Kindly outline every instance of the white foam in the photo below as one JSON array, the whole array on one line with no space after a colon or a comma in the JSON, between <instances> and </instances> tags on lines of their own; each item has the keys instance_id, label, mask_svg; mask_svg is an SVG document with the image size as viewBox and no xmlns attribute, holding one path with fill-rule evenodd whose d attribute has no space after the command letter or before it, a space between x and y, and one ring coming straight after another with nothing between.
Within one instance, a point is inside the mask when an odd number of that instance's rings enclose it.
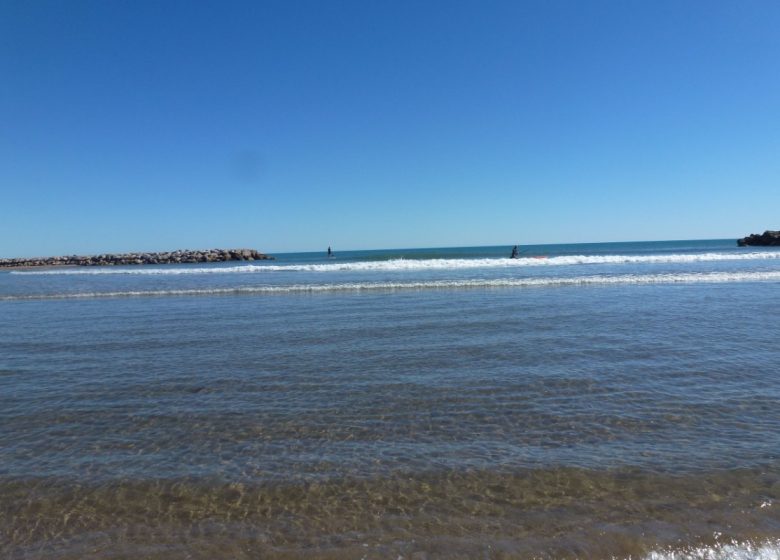
<instances>
[{"instance_id":1,"label":"white foam","mask_svg":"<svg viewBox=\"0 0 780 560\"><path fill-rule=\"evenodd\" d=\"M527 278L449 280L414 281L404 282L367 282L247 286L240 287L168 290L151 290L70 293L12 296L2 296L0 300L61 299L109 298L124 297L140 297L283 294L337 292L402 291L419 290L509 288L649 284L748 282L780 281L780 271L760 272L722 272L700 273L604 275L548 278L541 277Z\"/></svg>"},{"instance_id":2,"label":"white foam","mask_svg":"<svg viewBox=\"0 0 780 560\"><path fill-rule=\"evenodd\" d=\"M405 271L535 267L601 264L648 264L767 260L780 259L780 251L774 252L680 254L654 255L576 255L541 258L526 257L517 259L501 258L455 259L397 259L381 261L362 261L320 264L294 264L218 266L208 267L167 266L159 268L144 267L99 267L84 269L59 269L12 271L11 274L28 275L101 275L105 274L148 275L221 274L236 274L282 272L296 272L385 271Z\"/></svg>"},{"instance_id":3,"label":"white foam","mask_svg":"<svg viewBox=\"0 0 780 560\"><path fill-rule=\"evenodd\" d=\"M645 556L643 560L780 560L780 541L776 540L758 544L734 542L710 546L696 547L682 550L654 551Z\"/></svg>"}]
</instances>

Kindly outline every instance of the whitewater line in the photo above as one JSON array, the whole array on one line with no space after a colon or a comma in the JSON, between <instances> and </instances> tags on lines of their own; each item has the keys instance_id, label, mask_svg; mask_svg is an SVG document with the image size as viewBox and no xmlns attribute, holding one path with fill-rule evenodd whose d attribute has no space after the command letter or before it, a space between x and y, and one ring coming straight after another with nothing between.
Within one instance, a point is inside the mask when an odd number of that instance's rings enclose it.
<instances>
[{"instance_id":1,"label":"whitewater line","mask_svg":"<svg viewBox=\"0 0 780 560\"><path fill-rule=\"evenodd\" d=\"M548 278L480 279L395 282L365 282L343 283L246 286L230 288L215 288L168 290L146 290L68 293L0 296L0 301L11 301L53 299L80 299L136 297L197 296L232 295L293 294L314 293L400 291L427 290L543 287L574 286L624 285L693 283L716 283L780 281L780 271L730 273L724 272L664 274L637 274Z\"/></svg>"},{"instance_id":2,"label":"whitewater line","mask_svg":"<svg viewBox=\"0 0 780 560\"><path fill-rule=\"evenodd\" d=\"M650 264L731 261L771 260L780 259L780 251L774 252L681 254L657 255L575 255L540 258L529 257L516 259L502 258L455 259L395 259L383 261L365 261L319 264L259 264L232 266L194 267L172 265L162 268L152 268L150 264L142 267L100 267L80 269L14 270L10 274L25 275L164 275L219 274L236 274L282 272L334 272L450 270L488 268L511 268L600 264Z\"/></svg>"}]
</instances>

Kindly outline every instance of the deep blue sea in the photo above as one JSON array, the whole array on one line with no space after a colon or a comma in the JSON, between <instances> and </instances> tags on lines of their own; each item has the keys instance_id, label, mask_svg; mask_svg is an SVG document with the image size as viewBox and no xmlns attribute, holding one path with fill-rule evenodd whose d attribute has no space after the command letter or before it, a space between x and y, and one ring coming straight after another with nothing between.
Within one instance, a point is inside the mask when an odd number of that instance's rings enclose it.
<instances>
[{"instance_id":1,"label":"deep blue sea","mask_svg":"<svg viewBox=\"0 0 780 560\"><path fill-rule=\"evenodd\" d=\"M517 259L509 259L511 246L350 251L280 254L272 261L185 265L0 270L0 559L477 558L633 558L660 559L780 558L780 249L736 246L735 240L708 240L525 246Z\"/></svg>"}]
</instances>

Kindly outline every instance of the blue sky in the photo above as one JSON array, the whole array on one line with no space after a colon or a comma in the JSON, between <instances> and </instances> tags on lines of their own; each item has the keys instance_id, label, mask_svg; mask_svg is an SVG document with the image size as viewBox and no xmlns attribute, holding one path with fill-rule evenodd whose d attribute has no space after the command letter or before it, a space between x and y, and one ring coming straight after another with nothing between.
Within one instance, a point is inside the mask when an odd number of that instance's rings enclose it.
<instances>
[{"instance_id":1,"label":"blue sky","mask_svg":"<svg viewBox=\"0 0 780 560\"><path fill-rule=\"evenodd\" d=\"M267 251L480 245L738 237L780 225L780 3L752 1L540 1L536 2L330 1L229 2L4 0L0 8L0 256L14 256L241 246Z\"/></svg>"}]
</instances>

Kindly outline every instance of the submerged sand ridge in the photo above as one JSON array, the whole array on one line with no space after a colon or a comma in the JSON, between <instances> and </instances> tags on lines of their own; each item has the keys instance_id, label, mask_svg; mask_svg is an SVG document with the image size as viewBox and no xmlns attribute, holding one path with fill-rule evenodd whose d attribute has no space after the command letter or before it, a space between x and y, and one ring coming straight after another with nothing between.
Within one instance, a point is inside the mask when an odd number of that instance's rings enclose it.
<instances>
[{"instance_id":1,"label":"submerged sand ridge","mask_svg":"<svg viewBox=\"0 0 780 560\"><path fill-rule=\"evenodd\" d=\"M253 483L190 479L154 480L120 480L81 484L66 480L17 479L0 482L0 536L0 556L7 558L77 559L86 558L211 559L289 559L305 557L328 559L433 559L437 558L640 559L660 550L676 551L674 558L722 558L714 553L705 557L687 552L692 547L716 547L721 543L772 543L779 519L777 463L760 468L681 474L648 472L630 468L601 471L573 468L507 471L439 471L395 476Z\"/></svg>"},{"instance_id":2,"label":"submerged sand ridge","mask_svg":"<svg viewBox=\"0 0 780 560\"><path fill-rule=\"evenodd\" d=\"M73 255L69 256L0 259L0 267L74 266L95 266L196 263L238 261L271 260L275 258L253 249L209 249L207 250L178 250L166 252L142 252L109 254L111 253L86 256Z\"/></svg>"}]
</instances>

